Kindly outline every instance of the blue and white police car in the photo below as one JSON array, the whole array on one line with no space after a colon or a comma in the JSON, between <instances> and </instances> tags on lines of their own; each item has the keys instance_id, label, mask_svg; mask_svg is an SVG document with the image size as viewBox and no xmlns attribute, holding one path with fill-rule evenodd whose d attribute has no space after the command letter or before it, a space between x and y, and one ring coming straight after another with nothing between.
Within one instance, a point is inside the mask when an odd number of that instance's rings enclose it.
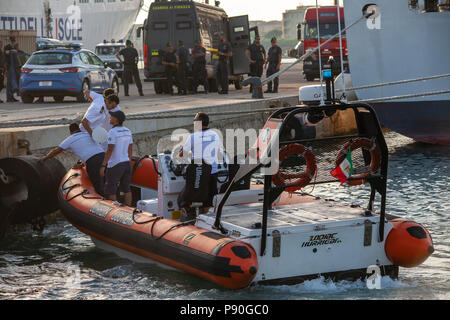
<instances>
[{"instance_id":1,"label":"blue and white police car","mask_svg":"<svg viewBox=\"0 0 450 320\"><path fill-rule=\"evenodd\" d=\"M89 50L82 49L80 44L50 45L46 44L39 48L43 49L33 53L21 70L20 85L20 95L24 103L32 103L35 97L53 96L54 100L58 102L62 102L65 96L69 96L76 97L79 102L85 102L84 90L89 89L99 93L108 88L112 88L118 93L119 87L118 77L114 70L108 67L99 57Z\"/></svg>"}]
</instances>

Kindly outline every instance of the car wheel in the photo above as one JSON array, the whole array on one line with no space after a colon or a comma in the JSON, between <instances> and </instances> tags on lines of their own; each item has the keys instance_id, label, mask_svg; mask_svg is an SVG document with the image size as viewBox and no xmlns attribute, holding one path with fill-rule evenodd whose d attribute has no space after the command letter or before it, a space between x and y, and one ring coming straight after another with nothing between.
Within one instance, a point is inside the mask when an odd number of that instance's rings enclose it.
<instances>
[{"instance_id":1,"label":"car wheel","mask_svg":"<svg viewBox=\"0 0 450 320\"><path fill-rule=\"evenodd\" d=\"M56 102L60 103L63 102L64 98L64 96L55 96L53 97L55 101Z\"/></svg>"},{"instance_id":2,"label":"car wheel","mask_svg":"<svg viewBox=\"0 0 450 320\"><path fill-rule=\"evenodd\" d=\"M309 74L305 75L306 80L309 81L314 81L315 78L314 75L310 75Z\"/></svg>"},{"instance_id":3,"label":"car wheel","mask_svg":"<svg viewBox=\"0 0 450 320\"><path fill-rule=\"evenodd\" d=\"M21 98L23 103L33 103L34 99L34 97L29 95L25 95L27 94L21 96Z\"/></svg>"},{"instance_id":4,"label":"car wheel","mask_svg":"<svg viewBox=\"0 0 450 320\"><path fill-rule=\"evenodd\" d=\"M111 88L114 89L115 94L118 95L120 90L119 83L117 78L114 78L112 83Z\"/></svg>"},{"instance_id":5,"label":"car wheel","mask_svg":"<svg viewBox=\"0 0 450 320\"><path fill-rule=\"evenodd\" d=\"M82 84L81 91L77 96L77 101L80 102L88 102L84 94L85 91L90 89L90 87L89 83L87 79L85 79Z\"/></svg>"}]
</instances>

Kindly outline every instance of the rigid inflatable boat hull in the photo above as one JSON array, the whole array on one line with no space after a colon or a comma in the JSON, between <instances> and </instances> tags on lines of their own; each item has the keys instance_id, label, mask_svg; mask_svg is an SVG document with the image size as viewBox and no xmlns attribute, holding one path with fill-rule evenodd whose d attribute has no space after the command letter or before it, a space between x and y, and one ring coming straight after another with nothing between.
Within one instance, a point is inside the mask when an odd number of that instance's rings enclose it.
<instances>
[{"instance_id":1,"label":"rigid inflatable boat hull","mask_svg":"<svg viewBox=\"0 0 450 320\"><path fill-rule=\"evenodd\" d=\"M102 242L128 252L198 276L221 286L234 289L248 287L257 273L258 261L255 251L250 245L207 230L198 228L194 226L180 226L178 221L167 219L162 219L149 213L140 213L135 215L137 223L133 221L133 208L121 206L110 201L102 200L95 192L84 170L69 170L58 191L58 197L62 212L69 221L82 232Z\"/></svg>"}]
</instances>

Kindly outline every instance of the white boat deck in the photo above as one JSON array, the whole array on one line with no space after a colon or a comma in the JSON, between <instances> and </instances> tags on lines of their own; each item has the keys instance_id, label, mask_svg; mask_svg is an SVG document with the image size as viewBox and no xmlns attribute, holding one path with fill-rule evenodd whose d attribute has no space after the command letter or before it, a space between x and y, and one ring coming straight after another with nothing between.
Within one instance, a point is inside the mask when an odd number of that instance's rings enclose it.
<instances>
[{"instance_id":1,"label":"white boat deck","mask_svg":"<svg viewBox=\"0 0 450 320\"><path fill-rule=\"evenodd\" d=\"M267 225L268 233L272 229L291 229L309 229L326 225L340 226L351 224L360 223L367 219L375 221L379 219L378 215L365 216L365 209L361 208L354 208L338 202L322 200L286 205L275 207L268 212ZM250 236L260 234L262 222L263 203L253 203L251 204L229 205L224 207L222 212L221 221L222 225L227 229L237 230L243 235ZM209 214L198 217L209 225L213 225L216 215L212 209Z\"/></svg>"}]
</instances>

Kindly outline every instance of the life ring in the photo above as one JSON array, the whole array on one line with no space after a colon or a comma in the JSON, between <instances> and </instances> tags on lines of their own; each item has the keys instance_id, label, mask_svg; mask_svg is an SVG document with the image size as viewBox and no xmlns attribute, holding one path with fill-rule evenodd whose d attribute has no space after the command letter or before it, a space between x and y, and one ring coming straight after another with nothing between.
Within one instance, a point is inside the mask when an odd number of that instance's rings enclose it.
<instances>
[{"instance_id":1,"label":"life ring","mask_svg":"<svg viewBox=\"0 0 450 320\"><path fill-rule=\"evenodd\" d=\"M381 152L379 148L376 144L374 140L369 139L365 138L358 138L343 145L338 154L335 161L335 166L337 167L343 162L347 155L348 151L353 151L359 148L362 148L370 152L371 157L370 168L370 172L365 173L357 175L351 175L346 183L351 186L355 186L367 183L367 178L378 171L381 165Z\"/></svg>"},{"instance_id":2,"label":"life ring","mask_svg":"<svg viewBox=\"0 0 450 320\"><path fill-rule=\"evenodd\" d=\"M290 187L286 188L286 191L293 192L302 188L310 182L314 176L317 170L316 160L314 155L312 151L303 145L299 144L290 144L280 150L279 155L279 161L280 163L285 160L288 156L293 154L300 155L304 157L306 161L306 170L302 173L288 173L290 174L283 173L279 170L272 178L273 184L277 186L286 186L288 180L296 179L287 185L297 185L294 187Z\"/></svg>"}]
</instances>

